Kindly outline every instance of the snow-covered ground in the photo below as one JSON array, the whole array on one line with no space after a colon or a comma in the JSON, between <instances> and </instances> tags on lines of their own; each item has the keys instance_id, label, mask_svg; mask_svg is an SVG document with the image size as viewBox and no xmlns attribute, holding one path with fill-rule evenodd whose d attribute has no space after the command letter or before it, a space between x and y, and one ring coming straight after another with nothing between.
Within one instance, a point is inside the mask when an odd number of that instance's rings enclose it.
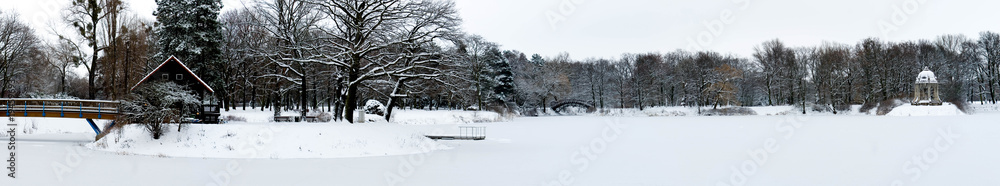
<instances>
[{"instance_id":1,"label":"snow-covered ground","mask_svg":"<svg viewBox=\"0 0 1000 186\"><path fill-rule=\"evenodd\" d=\"M497 122L512 119L510 118L506 118L495 112L481 111L436 111L414 110L396 110L392 122L395 123L409 125L429 125L452 124L465 124L474 123Z\"/></svg>"},{"instance_id":2,"label":"snow-covered ground","mask_svg":"<svg viewBox=\"0 0 1000 186\"><path fill-rule=\"evenodd\" d=\"M344 122L314 123L292 122L270 123L273 112L254 109L246 110L239 109L224 113L223 117L232 116L242 118L247 121L233 121L219 125L184 125L178 133L175 125L171 125L165 134L158 140L151 139L143 127L136 125L127 126L88 146L93 149L114 152L119 154L167 157L240 158L264 158L277 159L300 158L339 158L400 155L419 153L451 148L424 137L429 134L450 134L457 133L457 125L464 124L500 121L504 119L498 114L492 112L397 110L393 122L387 122L378 115L367 115L368 119L378 121L359 124L351 124ZM281 114L289 116L297 114L285 112Z\"/></svg>"},{"instance_id":3,"label":"snow-covered ground","mask_svg":"<svg viewBox=\"0 0 1000 186\"><path fill-rule=\"evenodd\" d=\"M358 125L289 123L277 125L251 124L201 125L189 125L181 128L181 132L177 132L175 126L171 126L167 133L158 140L151 139L145 129L136 125L127 126L119 133L112 133L98 141L87 146L93 149L114 152L120 154L171 157L222 158L269 158L276 159L299 158L333 158L402 155L428 152L433 150L446 148L423 136L425 134L417 130L387 125Z\"/></svg>"},{"instance_id":4,"label":"snow-covered ground","mask_svg":"<svg viewBox=\"0 0 1000 186\"><path fill-rule=\"evenodd\" d=\"M945 103L940 106L917 106L906 104L899 106L895 108L890 112L885 115L888 116L946 116L963 115L965 114L954 105L950 103Z\"/></svg>"},{"instance_id":5,"label":"snow-covered ground","mask_svg":"<svg viewBox=\"0 0 1000 186\"><path fill-rule=\"evenodd\" d=\"M265 124L249 122L184 128L185 137L173 131L159 141L133 140L130 154L98 147L102 142L18 141L17 179L0 179L0 185L378 185L895 185L1000 185L999 151L994 149L1000 145L1000 112L979 109L974 115L895 117L863 115L769 115L720 117L647 117L558 116L514 118L495 123L466 123L472 120L433 119L440 122L346 124L286 123ZM426 141L404 136L435 130L452 128L458 126L486 126L487 141ZM239 148L231 152L225 145L248 143L251 151L265 156L253 158L241 154ZM753 108L758 113L781 113L795 108ZM336 151L336 143L346 149L369 149L369 156L356 156L361 152L352 150ZM277 130L272 141L256 134L267 130ZM421 116L436 115L440 117L455 114L424 111L429 113L411 112ZM202 151L184 150L186 142L200 146ZM151 148L178 148L159 155ZM383 144L418 144L414 146L387 147ZM421 144L436 144L438 149L419 148ZM370 141L366 143L350 142L350 137ZM201 137L202 129L206 140L187 140ZM299 145L314 152L297 150ZM174 151L184 151L183 155L174 155ZM122 131L132 135L140 133ZM342 152L350 154L328 155Z\"/></svg>"}]
</instances>

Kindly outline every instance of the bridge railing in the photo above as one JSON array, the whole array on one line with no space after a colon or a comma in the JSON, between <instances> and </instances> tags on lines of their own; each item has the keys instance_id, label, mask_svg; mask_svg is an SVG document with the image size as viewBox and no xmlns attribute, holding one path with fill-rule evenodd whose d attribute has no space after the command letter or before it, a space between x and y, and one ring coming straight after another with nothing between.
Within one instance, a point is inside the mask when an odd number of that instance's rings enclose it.
<instances>
[{"instance_id":1,"label":"bridge railing","mask_svg":"<svg viewBox=\"0 0 1000 186\"><path fill-rule=\"evenodd\" d=\"M32 115L28 113L40 113L40 117L84 117L84 114L92 115L95 114L99 120L105 115L113 117L119 113L118 108L121 102L117 101L83 100L57 99L33 99L7 98L5 99L0 99L0 114L4 114L7 116L38 116L38 114Z\"/></svg>"}]
</instances>

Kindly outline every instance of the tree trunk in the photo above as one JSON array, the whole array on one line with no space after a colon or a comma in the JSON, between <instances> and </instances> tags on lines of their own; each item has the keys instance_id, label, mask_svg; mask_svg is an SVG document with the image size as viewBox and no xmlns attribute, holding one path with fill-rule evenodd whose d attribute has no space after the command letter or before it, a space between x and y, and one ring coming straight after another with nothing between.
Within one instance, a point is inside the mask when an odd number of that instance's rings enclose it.
<instances>
[{"instance_id":1,"label":"tree trunk","mask_svg":"<svg viewBox=\"0 0 1000 186\"><path fill-rule=\"evenodd\" d=\"M393 109L397 104L397 98L393 96L390 96L387 106L387 110L384 117L387 120L385 121L390 121L392 115Z\"/></svg>"},{"instance_id":2,"label":"tree trunk","mask_svg":"<svg viewBox=\"0 0 1000 186\"><path fill-rule=\"evenodd\" d=\"M307 114L308 111L307 106L306 100L307 94L307 80L306 76L302 75L302 81L300 85L299 104L300 104L299 109L300 107L300 116L304 118Z\"/></svg>"},{"instance_id":3,"label":"tree trunk","mask_svg":"<svg viewBox=\"0 0 1000 186\"><path fill-rule=\"evenodd\" d=\"M0 96L5 97L13 97L7 95L7 88L10 81L10 78L9 73L10 75L9 69L6 68L10 66L8 65L4 65L6 66L3 71L3 82L1 86L0 84Z\"/></svg>"},{"instance_id":4,"label":"tree trunk","mask_svg":"<svg viewBox=\"0 0 1000 186\"><path fill-rule=\"evenodd\" d=\"M354 112L357 106L357 96L358 84L348 84L344 110L344 115L346 120L351 123L355 123L354 118ZM352 72L348 81L354 81L358 76L353 72Z\"/></svg>"},{"instance_id":5,"label":"tree trunk","mask_svg":"<svg viewBox=\"0 0 1000 186\"><path fill-rule=\"evenodd\" d=\"M402 79L397 81L397 82L394 86L392 91L389 95L389 99L387 105L386 112L384 117L386 121L390 121L392 114L393 108L396 106L397 102L397 97L395 97L399 94L400 88L404 82L405 80L406 82L405 78Z\"/></svg>"},{"instance_id":6,"label":"tree trunk","mask_svg":"<svg viewBox=\"0 0 1000 186\"><path fill-rule=\"evenodd\" d=\"M770 78L767 78L765 81L766 85L765 85L767 90L767 94L768 104L770 106L774 106L772 99L771 81Z\"/></svg>"}]
</instances>

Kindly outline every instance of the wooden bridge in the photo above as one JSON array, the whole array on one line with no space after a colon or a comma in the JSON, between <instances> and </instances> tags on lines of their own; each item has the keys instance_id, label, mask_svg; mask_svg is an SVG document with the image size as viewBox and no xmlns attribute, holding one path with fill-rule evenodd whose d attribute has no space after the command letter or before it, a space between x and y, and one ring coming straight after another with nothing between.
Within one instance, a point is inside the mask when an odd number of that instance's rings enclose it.
<instances>
[{"instance_id":1,"label":"wooden bridge","mask_svg":"<svg viewBox=\"0 0 1000 186\"><path fill-rule=\"evenodd\" d=\"M0 112L4 113L8 117L44 117L71 118L86 119L96 133L100 135L101 131L93 120L96 119L115 120L119 114L118 106L121 102L115 101L85 100L53 99L0 99ZM111 126L115 125L112 121Z\"/></svg>"}]
</instances>

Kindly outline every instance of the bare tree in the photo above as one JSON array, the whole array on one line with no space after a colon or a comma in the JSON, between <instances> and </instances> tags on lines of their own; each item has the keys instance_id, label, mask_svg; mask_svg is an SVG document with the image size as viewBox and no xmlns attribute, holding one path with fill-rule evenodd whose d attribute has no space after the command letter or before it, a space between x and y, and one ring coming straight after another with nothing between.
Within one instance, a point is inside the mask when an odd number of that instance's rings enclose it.
<instances>
[{"instance_id":1,"label":"bare tree","mask_svg":"<svg viewBox=\"0 0 1000 186\"><path fill-rule=\"evenodd\" d=\"M100 43L100 24L108 13L102 9L107 2L99 0L74 0L69 8L65 19L69 24L73 26L81 38L91 50L90 54L90 61L83 63L88 73L88 93L87 98L93 99L96 98L96 78L97 74L99 53L103 50L106 45Z\"/></svg>"},{"instance_id":2,"label":"bare tree","mask_svg":"<svg viewBox=\"0 0 1000 186\"><path fill-rule=\"evenodd\" d=\"M302 0L272 0L266 1L260 0L253 11L257 22L249 22L266 33L267 47L260 47L255 50L256 55L267 60L278 69L262 76L275 79L273 80L297 85L298 105L301 115L305 116L307 108L308 86L312 82L309 78L314 76L313 67L307 58L318 52L313 46L317 41L319 31L315 29L322 17L317 13L315 5ZM284 97L283 91L275 91L275 97ZM280 106L274 109L276 116L280 111ZM277 107L279 99L274 99ZM279 86L278 90L286 89Z\"/></svg>"},{"instance_id":3,"label":"bare tree","mask_svg":"<svg viewBox=\"0 0 1000 186\"><path fill-rule=\"evenodd\" d=\"M267 46L268 42L267 35L269 33L262 28L254 11L249 9L238 9L223 13L220 18L221 20L223 37L225 40L223 50L223 58L228 61L227 65L231 75L227 76L227 80L232 87L228 87L233 91L226 91L232 94L225 97L239 97L245 111L247 105L253 104L258 105L264 108L257 100L261 100L264 98L258 96L258 89L262 89L265 85L261 77L264 72L266 64L264 59L258 52L264 49L259 49ZM237 91L234 89L239 89L240 95L234 95ZM226 104L232 106L234 104Z\"/></svg>"},{"instance_id":4,"label":"bare tree","mask_svg":"<svg viewBox=\"0 0 1000 186\"><path fill-rule=\"evenodd\" d=\"M329 26L323 26L324 42L316 46L325 51L312 56L307 61L336 66L347 74L345 115L348 121L354 122L353 111L357 108L358 98L358 89L365 81L396 74L404 74L420 69L432 69L437 60L425 60L411 61L414 57L429 55L424 53L413 54L394 52L391 48L402 46L418 46L433 40L449 36L448 32L456 30L459 20L452 1L416 0L312 0L311 3L317 5L326 18L330 19Z\"/></svg>"},{"instance_id":5,"label":"bare tree","mask_svg":"<svg viewBox=\"0 0 1000 186\"><path fill-rule=\"evenodd\" d=\"M26 23L22 22L19 18L17 14L4 13L6 14L0 14L0 75L2 75L2 85L0 85L0 96L7 97L11 97L10 90L13 82L13 78L18 75L24 73L23 69L27 64L32 52L37 52L38 45L39 41L35 35L33 29L29 28Z\"/></svg>"},{"instance_id":6,"label":"bare tree","mask_svg":"<svg viewBox=\"0 0 1000 186\"><path fill-rule=\"evenodd\" d=\"M983 75L981 82L985 82L985 87L989 93L988 99L995 104L997 101L997 89L1000 88L1000 72L1000 34L993 32L982 32L978 42L981 53L981 59L984 60L980 68Z\"/></svg>"},{"instance_id":7,"label":"bare tree","mask_svg":"<svg viewBox=\"0 0 1000 186\"><path fill-rule=\"evenodd\" d=\"M499 51L499 45L495 43L486 40L480 36L476 35L472 35L467 37L460 42L459 50L463 52L464 59L460 61L467 71L469 80L472 85L474 96L475 104L478 110L482 109L486 106L484 102L489 95L492 82L489 76L491 72L490 66L491 60L500 60L501 56L497 56L492 52Z\"/></svg>"},{"instance_id":8,"label":"bare tree","mask_svg":"<svg viewBox=\"0 0 1000 186\"><path fill-rule=\"evenodd\" d=\"M849 83L847 68L851 60L850 47L846 45L831 43L824 43L812 53L814 60L809 64L812 76L812 82L815 87L816 93L816 105L826 105L824 108L836 114L838 110L845 110L849 107L842 107L850 103L846 101L850 98L845 96L844 92L850 91L849 86L845 84Z\"/></svg>"},{"instance_id":9,"label":"bare tree","mask_svg":"<svg viewBox=\"0 0 1000 186\"><path fill-rule=\"evenodd\" d=\"M68 94L66 90L67 86L67 77L70 72L71 74L71 67L76 67L83 61L82 56L83 56L82 51L79 50L77 45L70 40L60 39L55 46L48 46L48 52L53 59L46 62L59 71L59 83L57 92L61 94Z\"/></svg>"},{"instance_id":10,"label":"bare tree","mask_svg":"<svg viewBox=\"0 0 1000 186\"><path fill-rule=\"evenodd\" d=\"M764 43L760 46L754 48L755 52L753 55L757 62L762 65L765 78L764 82L767 94L767 105L773 105L783 97L787 96L791 97L791 88L790 83L784 83L792 80L788 80L789 64L794 64L795 55L793 50L784 46L784 44L779 40L775 39ZM790 91L787 93L783 91Z\"/></svg>"}]
</instances>

